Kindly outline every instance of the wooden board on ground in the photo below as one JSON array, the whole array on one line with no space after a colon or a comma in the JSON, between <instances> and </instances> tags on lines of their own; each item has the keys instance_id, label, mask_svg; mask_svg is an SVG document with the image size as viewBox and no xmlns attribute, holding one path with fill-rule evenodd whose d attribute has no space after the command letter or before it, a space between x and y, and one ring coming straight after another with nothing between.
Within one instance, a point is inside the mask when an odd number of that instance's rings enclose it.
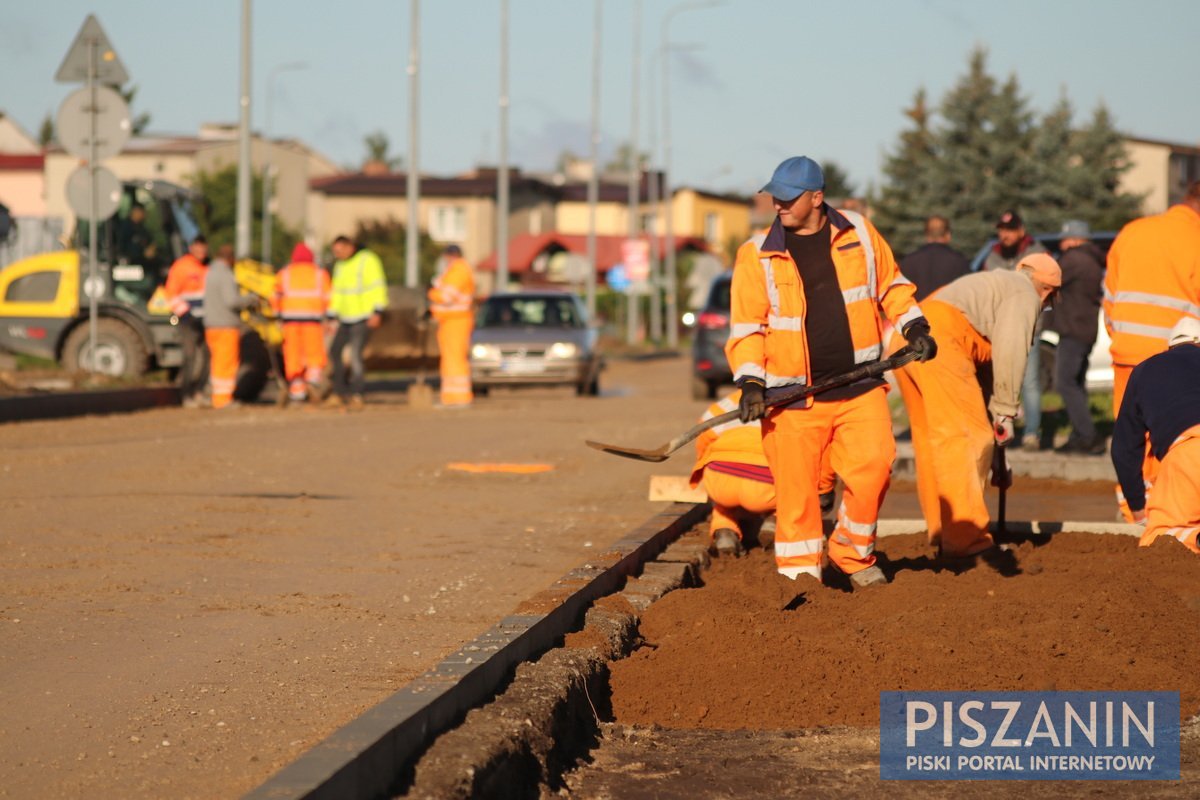
<instances>
[{"instance_id":1,"label":"wooden board on ground","mask_svg":"<svg viewBox=\"0 0 1200 800\"><path fill-rule=\"evenodd\" d=\"M701 487L693 488L689 486L689 476L677 476L657 475L651 476L648 500L655 501L701 503L709 501L706 493Z\"/></svg>"}]
</instances>

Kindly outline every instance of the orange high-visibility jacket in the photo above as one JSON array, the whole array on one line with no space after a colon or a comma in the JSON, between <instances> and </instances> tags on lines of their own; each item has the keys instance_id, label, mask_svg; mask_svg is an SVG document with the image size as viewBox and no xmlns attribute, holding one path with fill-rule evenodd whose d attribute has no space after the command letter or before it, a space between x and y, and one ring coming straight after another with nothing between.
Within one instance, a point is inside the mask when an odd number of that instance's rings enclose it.
<instances>
[{"instance_id":1,"label":"orange high-visibility jacket","mask_svg":"<svg viewBox=\"0 0 1200 800\"><path fill-rule=\"evenodd\" d=\"M165 291L171 306L172 313L180 317L189 312L196 317L203 317L203 301L207 266L188 252L175 261L170 267L165 285Z\"/></svg>"},{"instance_id":2,"label":"orange high-visibility jacket","mask_svg":"<svg viewBox=\"0 0 1200 800\"><path fill-rule=\"evenodd\" d=\"M809 313L799 272L785 245L784 231L778 217L760 244L755 238L742 245L737 254L732 285L731 330L724 350L736 380L754 378L764 381L768 388L809 383L809 351L804 321ZM881 309L897 330L924 316L914 298L915 286L899 272L890 247L871 224L858 213L824 207L830 222L831 252L848 318L856 365L877 361L883 354Z\"/></svg>"},{"instance_id":3,"label":"orange high-visibility jacket","mask_svg":"<svg viewBox=\"0 0 1200 800\"><path fill-rule=\"evenodd\" d=\"M1175 205L1162 214L1142 218L1129 223L1120 232L1109 251L1104 286L1103 314L1111 340L1110 350L1115 365L1133 366L1166 349L1168 332L1184 314L1200 318L1200 214L1185 205Z\"/></svg>"},{"instance_id":4,"label":"orange high-visibility jacket","mask_svg":"<svg viewBox=\"0 0 1200 800\"><path fill-rule=\"evenodd\" d=\"M702 481L704 469L711 461L724 461L765 467L769 466L762 445L761 421L757 420L745 423L735 419L702 432L696 441L697 458L690 477L690 485L695 488ZM737 409L741 396L739 388L726 397L711 405L701 417L701 422Z\"/></svg>"},{"instance_id":5,"label":"orange high-visibility jacket","mask_svg":"<svg viewBox=\"0 0 1200 800\"><path fill-rule=\"evenodd\" d=\"M310 262L292 262L279 271L276 276L276 293L273 302L276 311L284 322L320 322L326 315L330 300L330 276L325 270Z\"/></svg>"},{"instance_id":6,"label":"orange high-visibility jacket","mask_svg":"<svg viewBox=\"0 0 1200 800\"><path fill-rule=\"evenodd\" d=\"M475 289L475 280L471 266L463 257L457 257L450 261L443 272L436 277L428 293L431 311L434 317L440 320L446 317L470 313Z\"/></svg>"}]
</instances>

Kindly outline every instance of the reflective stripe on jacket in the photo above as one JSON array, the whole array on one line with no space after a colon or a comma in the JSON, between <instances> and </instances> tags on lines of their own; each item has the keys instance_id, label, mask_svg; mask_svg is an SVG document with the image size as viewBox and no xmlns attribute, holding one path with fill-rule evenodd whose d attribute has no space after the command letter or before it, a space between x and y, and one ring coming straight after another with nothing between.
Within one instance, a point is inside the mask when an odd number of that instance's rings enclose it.
<instances>
[{"instance_id":1,"label":"reflective stripe on jacket","mask_svg":"<svg viewBox=\"0 0 1200 800\"><path fill-rule=\"evenodd\" d=\"M364 248L357 251L347 260L335 262L331 283L331 296L328 315L348 324L360 322L385 309L388 303L386 278L379 257L370 250Z\"/></svg>"},{"instance_id":2,"label":"reflective stripe on jacket","mask_svg":"<svg viewBox=\"0 0 1200 800\"><path fill-rule=\"evenodd\" d=\"M1103 306L1105 323L1111 338L1110 350L1115 364L1127 366L1137 365L1150 356L1166 350L1168 332L1185 314L1200 318L1200 214L1185 205L1175 205L1162 214L1141 218L1126 225L1115 239L1107 258Z\"/></svg>"},{"instance_id":3,"label":"reflective stripe on jacket","mask_svg":"<svg viewBox=\"0 0 1200 800\"><path fill-rule=\"evenodd\" d=\"M805 332L806 300L798 268L786 248L783 227L777 218L760 246L753 239L742 245L737 254L732 285L731 331L724 350L736 380L753 377L765 382L767 388L809 383L809 350ZM840 211L825 205L831 232L831 253L847 314L856 365L877 361L883 355L881 309L898 331L923 316L914 298L915 286L899 272L890 247L871 224L856 212Z\"/></svg>"},{"instance_id":4,"label":"reflective stripe on jacket","mask_svg":"<svg viewBox=\"0 0 1200 800\"><path fill-rule=\"evenodd\" d=\"M320 321L325 317L330 303L330 278L327 272L311 262L294 262L281 269L276 277L276 293L273 304L282 321Z\"/></svg>"},{"instance_id":5,"label":"reflective stripe on jacket","mask_svg":"<svg viewBox=\"0 0 1200 800\"><path fill-rule=\"evenodd\" d=\"M690 477L690 485L695 488L702 481L704 469L711 461L723 461L767 467L768 463L762 445L761 421L757 420L745 423L735 419L702 432L696 441L697 458ZM742 391L738 389L709 407L699 420L703 422L738 408Z\"/></svg>"},{"instance_id":6,"label":"reflective stripe on jacket","mask_svg":"<svg viewBox=\"0 0 1200 800\"><path fill-rule=\"evenodd\" d=\"M196 317L203 317L203 300L207 270L207 266L188 252L171 264L164 288L173 314L181 317L189 313Z\"/></svg>"},{"instance_id":7,"label":"reflective stripe on jacket","mask_svg":"<svg viewBox=\"0 0 1200 800\"><path fill-rule=\"evenodd\" d=\"M449 314L462 313L470 313L475 289L475 282L471 265L463 258L459 257L449 261L442 273L435 278L428 294L432 314L439 319Z\"/></svg>"}]
</instances>

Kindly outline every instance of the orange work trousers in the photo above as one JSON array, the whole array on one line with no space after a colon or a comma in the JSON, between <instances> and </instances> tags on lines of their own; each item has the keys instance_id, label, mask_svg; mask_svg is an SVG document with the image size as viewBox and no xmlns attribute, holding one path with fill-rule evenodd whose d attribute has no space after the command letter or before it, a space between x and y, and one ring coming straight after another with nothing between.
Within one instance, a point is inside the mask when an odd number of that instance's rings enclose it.
<instances>
[{"instance_id":1,"label":"orange work trousers","mask_svg":"<svg viewBox=\"0 0 1200 800\"><path fill-rule=\"evenodd\" d=\"M473 327L473 318L469 312L449 312L438 317L437 339L440 353L440 401L444 406L469 405L473 399L469 359L470 340Z\"/></svg>"},{"instance_id":2,"label":"orange work trousers","mask_svg":"<svg viewBox=\"0 0 1200 800\"><path fill-rule=\"evenodd\" d=\"M979 367L991 362L991 346L987 339L977 332L959 310L947 304L926 299L921 305L938 345L937 357L927 362L912 362L894 373L908 412L916 467L918 498L927 525L930 542L948 556L966 556L986 550L994 544L988 529L990 517L984 498L995 438L977 373ZM905 340L895 333L890 346L897 350Z\"/></svg>"},{"instance_id":3,"label":"orange work trousers","mask_svg":"<svg viewBox=\"0 0 1200 800\"><path fill-rule=\"evenodd\" d=\"M705 469L702 484L710 499L713 507L710 526L710 535L723 528L734 530L739 539L743 538L741 522L749 517L762 517L776 510L776 496L774 484Z\"/></svg>"},{"instance_id":4,"label":"orange work trousers","mask_svg":"<svg viewBox=\"0 0 1200 800\"><path fill-rule=\"evenodd\" d=\"M1175 440L1160 463L1153 495L1148 497L1146 527L1140 541L1140 546L1148 546L1159 536L1172 536L1194 552L1200 554L1200 446L1200 424L1188 429Z\"/></svg>"},{"instance_id":5,"label":"orange work trousers","mask_svg":"<svg viewBox=\"0 0 1200 800\"><path fill-rule=\"evenodd\" d=\"M885 387L879 387L852 399L815 403L807 409L789 409L770 413L762 422L764 451L774 476L777 501L775 548L777 571L794 579L804 573L820 578L823 530L818 494L824 455L829 450L830 464L843 483L842 501L829 542L829 560L848 575L873 566L878 513L890 481L895 449Z\"/></svg>"},{"instance_id":6,"label":"orange work trousers","mask_svg":"<svg viewBox=\"0 0 1200 800\"><path fill-rule=\"evenodd\" d=\"M1130 375L1133 370L1132 366L1114 364L1113 409L1113 420L1117 418ZM1147 495L1147 503L1159 470L1159 462L1151 453L1149 440L1147 436L1142 471L1145 491ZM1115 487L1115 493L1119 511L1126 521L1132 522L1133 518L1119 483Z\"/></svg>"},{"instance_id":7,"label":"orange work trousers","mask_svg":"<svg viewBox=\"0 0 1200 800\"><path fill-rule=\"evenodd\" d=\"M321 381L327 364L327 356L323 324L318 321L284 322L282 327L283 341L282 347L284 364L285 378L289 387L289 395L294 399L301 400L307 397L308 386L315 385Z\"/></svg>"},{"instance_id":8,"label":"orange work trousers","mask_svg":"<svg viewBox=\"0 0 1200 800\"><path fill-rule=\"evenodd\" d=\"M212 390L212 408L221 408L231 403L236 386L240 352L240 331L236 328L205 328L205 337L210 353L210 379Z\"/></svg>"}]
</instances>

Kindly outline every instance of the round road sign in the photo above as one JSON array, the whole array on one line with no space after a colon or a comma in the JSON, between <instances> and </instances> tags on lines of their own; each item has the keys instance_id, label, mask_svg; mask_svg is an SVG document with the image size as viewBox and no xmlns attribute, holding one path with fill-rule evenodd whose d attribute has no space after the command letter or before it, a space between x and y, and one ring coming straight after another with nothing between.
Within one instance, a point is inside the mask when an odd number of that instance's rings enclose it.
<instances>
[{"instance_id":1,"label":"round road sign","mask_svg":"<svg viewBox=\"0 0 1200 800\"><path fill-rule=\"evenodd\" d=\"M95 276L84 279L83 286L83 290L86 297L91 298L99 299L104 296L105 288L105 284L104 279L99 276Z\"/></svg>"},{"instance_id":2,"label":"round road sign","mask_svg":"<svg viewBox=\"0 0 1200 800\"><path fill-rule=\"evenodd\" d=\"M60 144L69 154L86 159L92 158L91 147L93 136L92 117L94 116L95 160L101 160L117 155L128 140L132 132L129 107L122 97L113 89L103 86L94 87L96 101L93 106L90 89L80 88L66 97L60 107L56 123L56 133Z\"/></svg>"},{"instance_id":3,"label":"round road sign","mask_svg":"<svg viewBox=\"0 0 1200 800\"><path fill-rule=\"evenodd\" d=\"M111 171L103 167L96 167L94 171L96 184L96 212L98 221L106 219L117 210L121 195L121 183ZM66 189L68 203L74 212L82 219L91 219L91 191L88 166L84 165L75 169L68 178Z\"/></svg>"}]
</instances>

